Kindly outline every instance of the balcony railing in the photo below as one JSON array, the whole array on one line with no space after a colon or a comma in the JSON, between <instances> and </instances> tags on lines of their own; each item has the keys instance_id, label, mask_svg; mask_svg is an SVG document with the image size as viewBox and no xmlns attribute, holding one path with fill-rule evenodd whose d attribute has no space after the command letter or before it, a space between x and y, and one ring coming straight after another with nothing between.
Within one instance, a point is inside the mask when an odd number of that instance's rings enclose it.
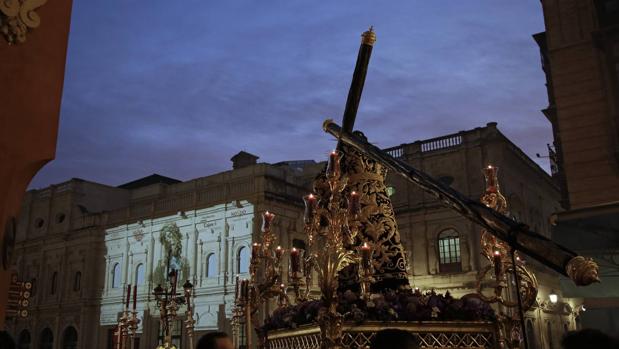
<instances>
[{"instance_id":1,"label":"balcony railing","mask_svg":"<svg viewBox=\"0 0 619 349\"><path fill-rule=\"evenodd\" d=\"M450 148L458 146L462 143L462 136L458 134L454 135L451 135L432 139L421 142L421 152L428 152L433 151Z\"/></svg>"},{"instance_id":2,"label":"balcony railing","mask_svg":"<svg viewBox=\"0 0 619 349\"><path fill-rule=\"evenodd\" d=\"M404 147L402 146L396 146L398 147L394 147L386 149L385 150L389 155L397 159L402 159L404 156Z\"/></svg>"}]
</instances>

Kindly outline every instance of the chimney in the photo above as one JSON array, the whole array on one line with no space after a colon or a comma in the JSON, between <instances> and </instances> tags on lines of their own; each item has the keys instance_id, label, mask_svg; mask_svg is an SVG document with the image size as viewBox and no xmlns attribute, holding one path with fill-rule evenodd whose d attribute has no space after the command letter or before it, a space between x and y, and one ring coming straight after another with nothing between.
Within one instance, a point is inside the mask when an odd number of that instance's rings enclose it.
<instances>
[{"instance_id":1,"label":"chimney","mask_svg":"<svg viewBox=\"0 0 619 349\"><path fill-rule=\"evenodd\" d=\"M259 157L249 153L242 151L241 151L235 155L231 158L231 160L233 164L233 169L238 169L257 164L257 159L258 161Z\"/></svg>"}]
</instances>

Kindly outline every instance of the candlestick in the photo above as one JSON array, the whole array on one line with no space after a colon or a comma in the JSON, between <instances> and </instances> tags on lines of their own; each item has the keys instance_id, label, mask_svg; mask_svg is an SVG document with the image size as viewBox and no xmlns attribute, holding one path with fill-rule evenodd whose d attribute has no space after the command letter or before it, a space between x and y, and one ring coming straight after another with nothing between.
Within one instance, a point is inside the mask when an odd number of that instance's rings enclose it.
<instances>
[{"instance_id":1,"label":"candlestick","mask_svg":"<svg viewBox=\"0 0 619 349\"><path fill-rule=\"evenodd\" d=\"M317 201L316 196L315 196L311 193L307 195L303 197L303 198L305 205L304 218L304 222L305 224L309 224L313 222L314 217L316 210L317 205Z\"/></svg>"},{"instance_id":2,"label":"candlestick","mask_svg":"<svg viewBox=\"0 0 619 349\"><path fill-rule=\"evenodd\" d=\"M247 280L242 280L241 283L241 300L242 302L246 302L248 301L249 291L249 281Z\"/></svg>"},{"instance_id":3,"label":"candlestick","mask_svg":"<svg viewBox=\"0 0 619 349\"><path fill-rule=\"evenodd\" d=\"M361 251L361 264L364 271L369 271L369 270L371 266L371 249L367 242L364 242L360 249Z\"/></svg>"},{"instance_id":4,"label":"candlestick","mask_svg":"<svg viewBox=\"0 0 619 349\"><path fill-rule=\"evenodd\" d=\"M277 246L275 250L275 254L277 259L280 260L284 252L283 248L281 246Z\"/></svg>"},{"instance_id":5,"label":"candlestick","mask_svg":"<svg viewBox=\"0 0 619 349\"><path fill-rule=\"evenodd\" d=\"M352 191L350 194L349 201L349 212L351 216L355 217L359 214L360 210L360 195L356 191Z\"/></svg>"},{"instance_id":6,"label":"candlestick","mask_svg":"<svg viewBox=\"0 0 619 349\"><path fill-rule=\"evenodd\" d=\"M235 300L238 301L239 299L239 289L240 287L239 282L240 278L239 275L236 275L235 284Z\"/></svg>"},{"instance_id":7,"label":"candlestick","mask_svg":"<svg viewBox=\"0 0 619 349\"><path fill-rule=\"evenodd\" d=\"M330 153L328 162L326 172L327 177L332 178L339 178L341 173L340 164L340 157L341 157L339 152L334 150Z\"/></svg>"},{"instance_id":8,"label":"candlestick","mask_svg":"<svg viewBox=\"0 0 619 349\"><path fill-rule=\"evenodd\" d=\"M132 309L135 311L136 310L137 296L137 285L134 285L133 288L133 305Z\"/></svg>"},{"instance_id":9,"label":"candlestick","mask_svg":"<svg viewBox=\"0 0 619 349\"><path fill-rule=\"evenodd\" d=\"M128 284L127 287L126 301L125 308L129 308L131 292L131 284Z\"/></svg>"},{"instance_id":10,"label":"candlestick","mask_svg":"<svg viewBox=\"0 0 619 349\"><path fill-rule=\"evenodd\" d=\"M498 251L494 251L493 259L494 265L495 276L497 280L498 281L502 272L502 266L501 255L499 251L497 250Z\"/></svg>"},{"instance_id":11,"label":"candlestick","mask_svg":"<svg viewBox=\"0 0 619 349\"><path fill-rule=\"evenodd\" d=\"M295 273L300 271L300 257L299 250L294 247L293 247L290 252L290 263L291 273Z\"/></svg>"},{"instance_id":12,"label":"candlestick","mask_svg":"<svg viewBox=\"0 0 619 349\"><path fill-rule=\"evenodd\" d=\"M495 193L499 190L498 187L497 179L498 167L492 166L493 165L489 165L483 170L486 182L486 192L491 193Z\"/></svg>"},{"instance_id":13,"label":"candlestick","mask_svg":"<svg viewBox=\"0 0 619 349\"><path fill-rule=\"evenodd\" d=\"M263 213L263 219L262 232L266 232L270 231L272 222L276 215L268 211L267 211Z\"/></svg>"},{"instance_id":14,"label":"candlestick","mask_svg":"<svg viewBox=\"0 0 619 349\"><path fill-rule=\"evenodd\" d=\"M260 248L261 244L255 242L252 244L251 259L255 261L259 256Z\"/></svg>"}]
</instances>

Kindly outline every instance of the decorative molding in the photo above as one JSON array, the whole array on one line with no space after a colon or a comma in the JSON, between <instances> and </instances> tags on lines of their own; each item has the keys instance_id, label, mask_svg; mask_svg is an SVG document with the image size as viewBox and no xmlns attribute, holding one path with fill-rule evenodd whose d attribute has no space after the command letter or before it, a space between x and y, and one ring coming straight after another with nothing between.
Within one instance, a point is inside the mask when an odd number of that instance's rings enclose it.
<instances>
[{"instance_id":1,"label":"decorative molding","mask_svg":"<svg viewBox=\"0 0 619 349\"><path fill-rule=\"evenodd\" d=\"M39 15L34 11L45 4L48 0L0 0L0 30L9 44L22 43L26 41L26 36L29 30L39 27L41 21Z\"/></svg>"}]
</instances>

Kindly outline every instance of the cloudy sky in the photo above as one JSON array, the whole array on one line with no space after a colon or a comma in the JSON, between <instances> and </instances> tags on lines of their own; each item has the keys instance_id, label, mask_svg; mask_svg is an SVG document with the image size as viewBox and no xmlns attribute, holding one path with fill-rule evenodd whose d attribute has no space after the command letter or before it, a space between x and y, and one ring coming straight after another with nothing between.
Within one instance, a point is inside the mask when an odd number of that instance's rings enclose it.
<instances>
[{"instance_id":1,"label":"cloudy sky","mask_svg":"<svg viewBox=\"0 0 619 349\"><path fill-rule=\"evenodd\" d=\"M56 160L45 166L30 184L35 189L77 177L115 186L154 173L185 180L232 168L229 158L241 149L256 154L265 162L299 159L322 160L335 143L320 129L324 118L341 119L359 45L359 35L372 24L378 35L356 124L377 146L386 147L482 126L492 121L530 156L545 152L545 144L551 141L550 125L540 112L547 102L538 49L531 35L544 30L540 0L504 1L489 0L321 1L273 0L264 1L140 0L74 1ZM538 162L545 168L549 167L543 158Z\"/></svg>"}]
</instances>

